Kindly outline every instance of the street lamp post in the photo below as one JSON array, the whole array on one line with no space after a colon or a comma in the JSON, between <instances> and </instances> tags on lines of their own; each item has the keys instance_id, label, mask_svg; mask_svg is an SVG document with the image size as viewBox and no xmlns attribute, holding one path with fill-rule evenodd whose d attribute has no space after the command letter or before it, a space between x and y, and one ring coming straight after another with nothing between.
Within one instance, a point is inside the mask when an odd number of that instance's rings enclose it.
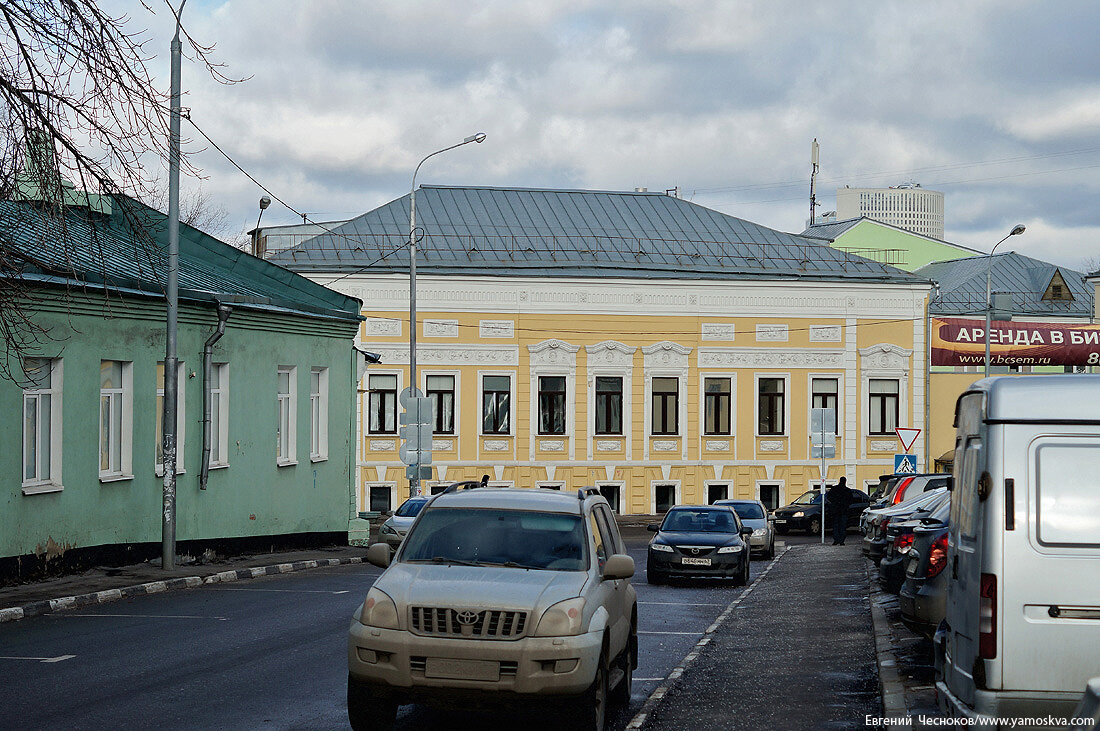
<instances>
[{"instance_id":1,"label":"street lamp post","mask_svg":"<svg viewBox=\"0 0 1100 731\"><path fill-rule=\"evenodd\" d=\"M1026 227L1022 224L1017 224L1011 231L996 244L987 256L986 299L985 328L985 347L984 370L984 377L989 377L990 371L990 351L992 302L991 301L991 276L992 256L998 246L1012 236L1024 233Z\"/></svg>"},{"instance_id":2,"label":"street lamp post","mask_svg":"<svg viewBox=\"0 0 1100 731\"><path fill-rule=\"evenodd\" d=\"M166 300L166 346L164 363L163 402L163 435L162 538L161 565L164 570L174 567L176 536L176 498L178 363L177 355L178 311L179 210L181 61L180 20L186 0L182 0L175 14L176 24L174 37L171 43L170 84L169 193Z\"/></svg>"},{"instance_id":3,"label":"street lamp post","mask_svg":"<svg viewBox=\"0 0 1100 731\"><path fill-rule=\"evenodd\" d=\"M409 308L410 334L410 393L415 394L417 374L416 363L416 235L415 230L416 178L420 168L429 158L470 143L482 143L486 137L485 133L479 132L466 138L461 142L430 153L419 162L414 171L410 192L409 246L410 254L410 304ZM410 479L410 495L415 496L420 494L420 480L419 476L420 460L420 448L418 445L415 465L416 475Z\"/></svg>"}]
</instances>

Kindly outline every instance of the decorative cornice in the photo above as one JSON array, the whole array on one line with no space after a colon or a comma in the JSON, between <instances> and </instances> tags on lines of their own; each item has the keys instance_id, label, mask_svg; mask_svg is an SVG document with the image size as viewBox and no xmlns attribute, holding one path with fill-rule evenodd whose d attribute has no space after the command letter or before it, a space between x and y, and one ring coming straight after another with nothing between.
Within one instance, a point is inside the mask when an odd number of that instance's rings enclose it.
<instances>
[{"instance_id":1,"label":"decorative cornice","mask_svg":"<svg viewBox=\"0 0 1100 731\"><path fill-rule=\"evenodd\" d=\"M509 345L456 344L418 344L417 351L418 365L484 365L519 366L519 346ZM381 356L381 362L388 366L408 364L409 360L409 349L407 345L364 343L365 347Z\"/></svg>"},{"instance_id":2,"label":"decorative cornice","mask_svg":"<svg viewBox=\"0 0 1100 731\"><path fill-rule=\"evenodd\" d=\"M909 359L913 351L888 343L880 343L867 348L859 349L861 360L861 366L863 370L903 371L908 371Z\"/></svg>"},{"instance_id":3,"label":"decorative cornice","mask_svg":"<svg viewBox=\"0 0 1100 731\"><path fill-rule=\"evenodd\" d=\"M669 341L663 341L641 348L644 355L644 365L646 369L659 368L673 368L686 371L688 367L688 356L693 348Z\"/></svg>"},{"instance_id":4,"label":"decorative cornice","mask_svg":"<svg viewBox=\"0 0 1100 731\"><path fill-rule=\"evenodd\" d=\"M638 348L629 346L617 341L607 340L594 345L585 345L589 366L632 366L634 354Z\"/></svg>"},{"instance_id":5,"label":"decorative cornice","mask_svg":"<svg viewBox=\"0 0 1100 731\"><path fill-rule=\"evenodd\" d=\"M648 355L652 355L661 352L672 352L681 355L687 355L691 353L692 348L669 341L664 341L642 347L643 354Z\"/></svg>"},{"instance_id":6,"label":"decorative cornice","mask_svg":"<svg viewBox=\"0 0 1100 731\"><path fill-rule=\"evenodd\" d=\"M843 349L808 348L771 348L765 347L751 348L721 347L699 347L697 359L699 368L738 368L841 369L845 367Z\"/></svg>"},{"instance_id":7,"label":"decorative cornice","mask_svg":"<svg viewBox=\"0 0 1100 731\"><path fill-rule=\"evenodd\" d=\"M550 339L531 345L527 345L530 355L530 361L532 365L567 365L575 369L576 355L580 347L557 339Z\"/></svg>"}]
</instances>

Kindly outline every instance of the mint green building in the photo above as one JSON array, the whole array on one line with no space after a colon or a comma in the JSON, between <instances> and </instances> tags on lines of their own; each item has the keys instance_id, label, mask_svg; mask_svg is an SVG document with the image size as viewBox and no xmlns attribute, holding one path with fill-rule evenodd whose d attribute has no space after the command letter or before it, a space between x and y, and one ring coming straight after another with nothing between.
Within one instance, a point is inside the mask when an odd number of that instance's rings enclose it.
<instances>
[{"instance_id":1,"label":"mint green building","mask_svg":"<svg viewBox=\"0 0 1100 731\"><path fill-rule=\"evenodd\" d=\"M810 226L800 235L820 239L834 248L912 272L930 263L982 255L986 253L918 233L867 217L859 217L837 221L825 221Z\"/></svg>"},{"instance_id":2,"label":"mint green building","mask_svg":"<svg viewBox=\"0 0 1100 731\"><path fill-rule=\"evenodd\" d=\"M0 582L89 565L140 560L160 555L162 487L160 453L165 317L166 221L163 215L123 197L106 210L76 209L65 218L66 232L29 202L0 202L0 236L25 259L20 279L29 286L24 309L46 334L6 361L13 378L0 383ZM364 362L354 345L361 302L181 225L180 264L177 544L180 554L345 541L355 512L353 489L356 384ZM209 378L204 375L204 348L209 350Z\"/></svg>"}]
</instances>

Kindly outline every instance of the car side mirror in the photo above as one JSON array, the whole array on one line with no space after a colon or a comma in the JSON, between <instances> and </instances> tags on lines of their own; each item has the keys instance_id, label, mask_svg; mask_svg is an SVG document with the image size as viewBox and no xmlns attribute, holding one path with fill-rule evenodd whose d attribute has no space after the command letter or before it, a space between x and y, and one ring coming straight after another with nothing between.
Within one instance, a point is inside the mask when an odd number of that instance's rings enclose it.
<instances>
[{"instance_id":1,"label":"car side mirror","mask_svg":"<svg viewBox=\"0 0 1100 731\"><path fill-rule=\"evenodd\" d=\"M635 563L631 556L624 554L614 554L607 559L604 565L603 572L603 580L615 580L631 578L635 572Z\"/></svg>"},{"instance_id":2,"label":"car side mirror","mask_svg":"<svg viewBox=\"0 0 1100 731\"><path fill-rule=\"evenodd\" d=\"M776 518L773 514L769 514L767 517L767 521L770 522L775 522Z\"/></svg>"},{"instance_id":3,"label":"car side mirror","mask_svg":"<svg viewBox=\"0 0 1100 731\"><path fill-rule=\"evenodd\" d=\"M660 525L656 523L651 523L647 525L647 530L651 532L658 532L660 529Z\"/></svg>"},{"instance_id":4,"label":"car side mirror","mask_svg":"<svg viewBox=\"0 0 1100 731\"><path fill-rule=\"evenodd\" d=\"M369 547L366 556L368 563L381 568L385 568L389 566L392 558L392 548L386 543L381 542L373 544Z\"/></svg>"},{"instance_id":5,"label":"car side mirror","mask_svg":"<svg viewBox=\"0 0 1100 731\"><path fill-rule=\"evenodd\" d=\"M751 536L753 532L752 528L743 526L738 533L743 537Z\"/></svg>"}]
</instances>

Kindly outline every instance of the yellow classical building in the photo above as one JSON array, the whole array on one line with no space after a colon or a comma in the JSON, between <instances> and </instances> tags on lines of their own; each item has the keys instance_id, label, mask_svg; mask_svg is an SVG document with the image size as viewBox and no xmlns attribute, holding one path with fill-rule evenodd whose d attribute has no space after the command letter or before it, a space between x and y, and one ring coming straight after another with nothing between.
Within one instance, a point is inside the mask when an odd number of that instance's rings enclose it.
<instances>
[{"instance_id":1,"label":"yellow classical building","mask_svg":"<svg viewBox=\"0 0 1100 731\"><path fill-rule=\"evenodd\" d=\"M836 409L836 457L828 460L828 479L845 475L853 487L867 487L893 468L893 455L901 450L893 428L923 423L926 372L925 310L930 284L919 277L663 194L426 186L418 188L417 384L433 403L432 475L426 489L488 474L491 484L564 489L598 486L619 513L652 514L676 504L705 503L728 497L758 497L771 507L787 503L820 481L820 460L810 456L809 413L814 406ZM273 257L284 265L364 301L359 346L381 357L360 382L358 443L362 510L390 510L410 493L404 464L399 460L399 393L409 385L408 199L407 195Z\"/></svg>"}]
</instances>

